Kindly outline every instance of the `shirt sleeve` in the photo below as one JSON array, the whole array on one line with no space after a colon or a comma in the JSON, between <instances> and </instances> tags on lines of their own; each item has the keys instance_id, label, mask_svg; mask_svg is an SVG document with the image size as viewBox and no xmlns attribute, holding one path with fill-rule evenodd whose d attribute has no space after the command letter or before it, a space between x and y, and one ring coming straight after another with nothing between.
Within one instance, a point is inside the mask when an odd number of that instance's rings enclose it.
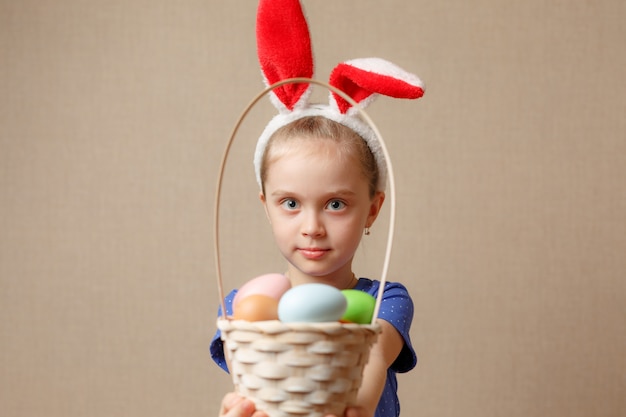
<instances>
[{"instance_id":1,"label":"shirt sleeve","mask_svg":"<svg viewBox=\"0 0 626 417\"><path fill-rule=\"evenodd\" d=\"M217 365L225 371L229 372L227 363L225 357L224 352L223 343L221 339L221 332L218 328L211 341L210 347L210 351L211 357ZM232 303L237 290L232 290L225 298L225 304L227 315L232 315ZM218 309L218 317L221 316L221 305Z\"/></svg>"},{"instance_id":2,"label":"shirt sleeve","mask_svg":"<svg viewBox=\"0 0 626 417\"><path fill-rule=\"evenodd\" d=\"M399 373L408 372L416 366L417 362L417 357L411 342L410 332L414 311L414 307L413 302L405 286L396 282L387 282L384 290L378 317L388 322L393 325L402 337L404 341L404 345L400 353L390 368ZM376 289L372 295L376 296L379 286L375 285Z\"/></svg>"}]
</instances>

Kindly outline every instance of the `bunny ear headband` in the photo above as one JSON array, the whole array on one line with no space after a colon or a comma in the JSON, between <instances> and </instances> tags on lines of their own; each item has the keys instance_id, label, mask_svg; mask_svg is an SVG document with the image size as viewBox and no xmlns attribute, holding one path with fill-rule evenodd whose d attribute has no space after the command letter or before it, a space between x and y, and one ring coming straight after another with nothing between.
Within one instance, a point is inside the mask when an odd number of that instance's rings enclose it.
<instances>
[{"instance_id":1,"label":"bunny ear headband","mask_svg":"<svg viewBox=\"0 0 626 417\"><path fill-rule=\"evenodd\" d=\"M260 0L257 13L257 47L259 61L266 86L291 78L313 78L313 56L307 23L299 0ZM353 130L364 139L374 156L379 169L378 190L385 190L387 178L386 164L379 140L371 128L358 117L358 111L347 101L334 92L330 93L328 105L311 104L307 101L311 92L311 84L301 83L297 84L285 84L271 91L270 100L279 112L268 124L257 142L254 160L257 182L261 185L260 171L262 158L269 139L279 128L301 118L309 116L322 116L339 123ZM363 108L370 104L378 94L397 98L416 99L421 97L424 92L423 84L417 76L409 73L388 61L378 58L362 58L339 63L330 74L329 84L344 92Z\"/></svg>"}]
</instances>

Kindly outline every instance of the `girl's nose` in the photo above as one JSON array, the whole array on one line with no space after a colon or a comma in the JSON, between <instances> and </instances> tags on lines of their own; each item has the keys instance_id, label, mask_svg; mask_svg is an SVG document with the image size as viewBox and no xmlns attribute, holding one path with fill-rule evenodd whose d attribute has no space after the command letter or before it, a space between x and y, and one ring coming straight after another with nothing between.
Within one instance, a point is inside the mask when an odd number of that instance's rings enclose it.
<instances>
[{"instance_id":1,"label":"girl's nose","mask_svg":"<svg viewBox=\"0 0 626 417\"><path fill-rule=\"evenodd\" d=\"M316 213L308 213L305 218L302 225L302 235L310 237L316 237L323 236L325 232L324 227L319 215Z\"/></svg>"}]
</instances>

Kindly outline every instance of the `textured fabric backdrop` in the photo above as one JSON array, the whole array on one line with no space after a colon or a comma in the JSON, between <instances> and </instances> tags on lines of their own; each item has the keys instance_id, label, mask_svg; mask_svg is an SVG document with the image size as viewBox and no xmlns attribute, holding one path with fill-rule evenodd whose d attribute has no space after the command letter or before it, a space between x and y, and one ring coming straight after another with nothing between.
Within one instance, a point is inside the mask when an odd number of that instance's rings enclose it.
<instances>
[{"instance_id":1,"label":"textured fabric backdrop","mask_svg":"<svg viewBox=\"0 0 626 417\"><path fill-rule=\"evenodd\" d=\"M582 1L399 1L349 0L329 2L306 1L318 77L324 80L337 62L355 57L382 56L421 76L428 90L417 103L381 98L368 109L388 143L396 172L398 191L398 227L389 278L406 283L415 298L416 312L412 335L420 360L416 370L399 378L404 416L571 416L623 416L626 411L625 301L626 241L626 49L626 3L621 0ZM230 380L209 359L208 342L214 330L217 303L212 241L215 176L225 141L240 111L262 86L255 53L255 2L206 0L0 1L0 415L13 417L132 416L215 416L221 396L230 388ZM254 139L274 109L265 101L247 118L228 164L223 205L223 265L229 289L260 273L283 270L257 197L251 163ZM387 220L381 219L358 252L357 273L376 278L381 266Z\"/></svg>"}]
</instances>

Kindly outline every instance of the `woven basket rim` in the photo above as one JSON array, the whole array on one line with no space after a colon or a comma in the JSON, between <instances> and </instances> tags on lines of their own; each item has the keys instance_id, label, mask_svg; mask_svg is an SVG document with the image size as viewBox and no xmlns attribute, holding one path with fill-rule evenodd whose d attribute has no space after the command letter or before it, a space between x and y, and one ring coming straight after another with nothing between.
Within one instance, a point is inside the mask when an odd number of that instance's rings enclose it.
<instances>
[{"instance_id":1,"label":"woven basket rim","mask_svg":"<svg viewBox=\"0 0 626 417\"><path fill-rule=\"evenodd\" d=\"M270 334L281 333L292 331L298 331L317 332L331 334L343 331L353 331L357 330L370 331L374 333L380 333L381 329L380 324L376 322L372 324L361 324L346 322L335 321L331 322L282 322L278 320L257 321L253 322L244 320L225 319L221 316L217 321L217 325L220 330L225 330L236 329Z\"/></svg>"}]
</instances>

